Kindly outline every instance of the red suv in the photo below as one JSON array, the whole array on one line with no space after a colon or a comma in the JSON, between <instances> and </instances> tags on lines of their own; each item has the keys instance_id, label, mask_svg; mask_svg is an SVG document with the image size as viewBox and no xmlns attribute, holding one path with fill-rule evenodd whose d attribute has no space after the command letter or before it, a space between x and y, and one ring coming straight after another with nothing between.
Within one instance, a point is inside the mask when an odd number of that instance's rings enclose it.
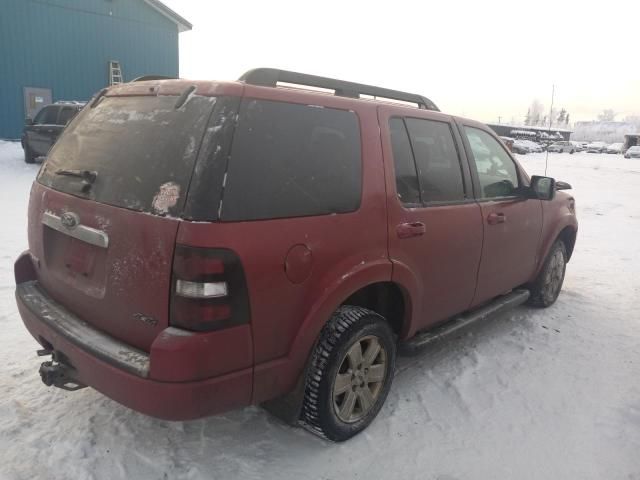
<instances>
[{"instance_id":1,"label":"red suv","mask_svg":"<svg viewBox=\"0 0 640 480\"><path fill-rule=\"evenodd\" d=\"M344 440L364 429L379 412L391 385L397 346L421 346L447 330L523 301L545 308L557 299L578 231L573 197L558 190L570 187L547 177L529 177L493 132L481 123L440 113L431 101L418 95L274 69L259 69L247 73L237 82L150 80L114 86L99 93L65 131L48 155L31 190L28 227L29 249L15 262L16 300L25 325L42 347L38 354L53 356L40 367L43 382L70 390L90 386L121 403L146 414L170 420L192 419L251 404L266 404L269 409L334 441Z\"/></svg>"}]
</instances>

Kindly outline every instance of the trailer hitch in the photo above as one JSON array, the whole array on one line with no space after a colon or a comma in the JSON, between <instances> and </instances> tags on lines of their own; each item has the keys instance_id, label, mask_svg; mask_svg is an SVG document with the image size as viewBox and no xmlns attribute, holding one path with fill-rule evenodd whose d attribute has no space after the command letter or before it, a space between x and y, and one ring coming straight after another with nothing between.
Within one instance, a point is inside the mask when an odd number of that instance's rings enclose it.
<instances>
[{"instance_id":1,"label":"trailer hitch","mask_svg":"<svg viewBox=\"0 0 640 480\"><path fill-rule=\"evenodd\" d=\"M37 351L38 356L52 355L52 361L47 361L42 363L39 369L39 373L44 384L48 386L54 386L69 391L74 391L87 387L75 379L75 371L66 358L63 353L47 349Z\"/></svg>"}]
</instances>

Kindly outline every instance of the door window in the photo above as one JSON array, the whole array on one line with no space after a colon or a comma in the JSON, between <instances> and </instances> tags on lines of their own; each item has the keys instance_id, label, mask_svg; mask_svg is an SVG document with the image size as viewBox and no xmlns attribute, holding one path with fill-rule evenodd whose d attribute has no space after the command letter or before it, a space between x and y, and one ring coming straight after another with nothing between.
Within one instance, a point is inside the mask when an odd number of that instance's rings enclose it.
<instances>
[{"instance_id":1,"label":"door window","mask_svg":"<svg viewBox=\"0 0 640 480\"><path fill-rule=\"evenodd\" d=\"M464 200L465 196L460 161L450 125L445 122L413 118L395 118L390 119L390 130L396 180L397 195L404 205L454 202Z\"/></svg>"},{"instance_id":2,"label":"door window","mask_svg":"<svg viewBox=\"0 0 640 480\"><path fill-rule=\"evenodd\" d=\"M406 123L412 145L419 178L423 203L460 201L465 199L461 168L458 154L450 125L444 122L412 118L407 118Z\"/></svg>"},{"instance_id":3,"label":"door window","mask_svg":"<svg viewBox=\"0 0 640 480\"><path fill-rule=\"evenodd\" d=\"M390 129L392 150L394 161L397 194L400 201L406 205L412 205L421 204L420 190L415 162L407 130L404 121L400 118L395 117L390 120Z\"/></svg>"},{"instance_id":4,"label":"door window","mask_svg":"<svg viewBox=\"0 0 640 480\"><path fill-rule=\"evenodd\" d=\"M466 126L464 129L471 148L473 160L477 171L480 187L479 198L490 198L511 196L515 195L519 183L516 165L503 147L490 134L480 129Z\"/></svg>"}]
</instances>

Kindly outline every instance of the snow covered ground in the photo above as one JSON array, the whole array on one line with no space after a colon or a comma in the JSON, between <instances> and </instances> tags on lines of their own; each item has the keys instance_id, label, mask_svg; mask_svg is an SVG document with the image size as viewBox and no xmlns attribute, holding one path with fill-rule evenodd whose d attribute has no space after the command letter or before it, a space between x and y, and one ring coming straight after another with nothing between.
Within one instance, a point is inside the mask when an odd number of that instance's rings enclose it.
<instances>
[{"instance_id":1,"label":"snow covered ground","mask_svg":"<svg viewBox=\"0 0 640 480\"><path fill-rule=\"evenodd\" d=\"M3 207L0 239L0 479L175 479L289 479L384 478L442 480L485 479L557 479L640 480L640 162L612 155L581 154L550 154L548 174L573 184L581 224L575 254L568 267L564 290L555 306L546 310L518 309L508 315L471 328L464 335L444 341L415 359L400 358L397 375L385 408L367 431L344 444L331 444L300 430L283 425L256 406L199 421L170 423L146 417L121 406L89 388L73 393L44 387L37 373L36 343L23 328L13 300L12 260L26 247L26 209L29 187L39 166L23 164L20 144L0 142L0 200ZM531 154L520 158L530 173L544 173L544 154Z\"/></svg>"}]
</instances>

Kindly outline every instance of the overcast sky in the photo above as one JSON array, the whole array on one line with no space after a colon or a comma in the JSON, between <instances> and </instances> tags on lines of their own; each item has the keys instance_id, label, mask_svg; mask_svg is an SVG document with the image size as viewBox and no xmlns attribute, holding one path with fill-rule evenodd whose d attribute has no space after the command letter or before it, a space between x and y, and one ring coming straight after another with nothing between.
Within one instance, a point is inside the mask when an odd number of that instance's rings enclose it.
<instances>
[{"instance_id":1,"label":"overcast sky","mask_svg":"<svg viewBox=\"0 0 640 480\"><path fill-rule=\"evenodd\" d=\"M396 0L376 1L325 0L306 4L302 1L249 1L233 2L190 0L164 0L167 5L194 24L193 31L180 34L180 75L187 79L236 79L246 70L257 67L275 67L420 93L432 99L443 111L484 121L522 121L532 100L537 98L549 110L552 84L556 85L556 108L567 108L573 120L591 120L606 107L618 112L617 119L640 112L640 2L636 0L580 1L549 0L517 1Z\"/></svg>"}]
</instances>

